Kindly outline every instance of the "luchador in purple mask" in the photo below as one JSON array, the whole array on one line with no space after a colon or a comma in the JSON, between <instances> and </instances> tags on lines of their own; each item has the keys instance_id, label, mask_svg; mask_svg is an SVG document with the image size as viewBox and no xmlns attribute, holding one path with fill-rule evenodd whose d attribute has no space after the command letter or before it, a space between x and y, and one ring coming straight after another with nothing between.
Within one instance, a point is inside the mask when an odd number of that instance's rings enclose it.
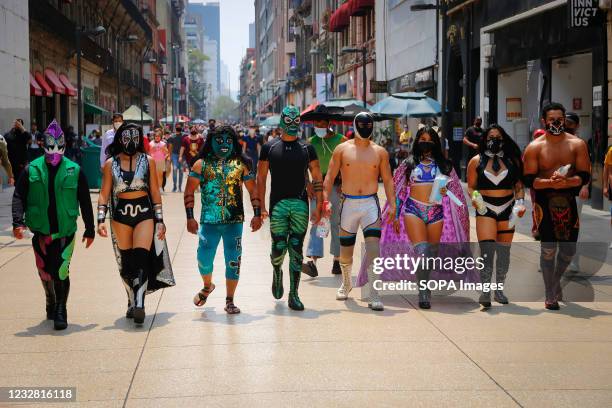
<instances>
[{"instance_id":1,"label":"luchador in purple mask","mask_svg":"<svg viewBox=\"0 0 612 408\"><path fill-rule=\"evenodd\" d=\"M55 119L54 119L47 128L44 133L44 143L45 159L47 163L53 166L57 166L60 163L65 151L65 139L63 131Z\"/></svg>"}]
</instances>

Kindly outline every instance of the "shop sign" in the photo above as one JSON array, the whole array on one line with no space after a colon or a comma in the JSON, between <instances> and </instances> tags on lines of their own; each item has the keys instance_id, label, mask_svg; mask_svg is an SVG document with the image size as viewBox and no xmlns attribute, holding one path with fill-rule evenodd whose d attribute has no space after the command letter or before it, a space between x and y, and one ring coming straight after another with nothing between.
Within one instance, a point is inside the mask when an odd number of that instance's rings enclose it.
<instances>
[{"instance_id":1,"label":"shop sign","mask_svg":"<svg viewBox=\"0 0 612 408\"><path fill-rule=\"evenodd\" d=\"M602 95L603 90L601 85L597 86L593 86L593 107L600 107L602 106L603 94Z\"/></svg>"},{"instance_id":2,"label":"shop sign","mask_svg":"<svg viewBox=\"0 0 612 408\"><path fill-rule=\"evenodd\" d=\"M522 98L506 98L506 121L511 121L522 118Z\"/></svg>"},{"instance_id":3,"label":"shop sign","mask_svg":"<svg viewBox=\"0 0 612 408\"><path fill-rule=\"evenodd\" d=\"M380 81L370 80L370 93L387 93L388 91L388 81Z\"/></svg>"},{"instance_id":4,"label":"shop sign","mask_svg":"<svg viewBox=\"0 0 612 408\"><path fill-rule=\"evenodd\" d=\"M567 4L568 8L569 27L574 28L584 28L592 26L594 24L598 14L598 0L569 0Z\"/></svg>"}]
</instances>

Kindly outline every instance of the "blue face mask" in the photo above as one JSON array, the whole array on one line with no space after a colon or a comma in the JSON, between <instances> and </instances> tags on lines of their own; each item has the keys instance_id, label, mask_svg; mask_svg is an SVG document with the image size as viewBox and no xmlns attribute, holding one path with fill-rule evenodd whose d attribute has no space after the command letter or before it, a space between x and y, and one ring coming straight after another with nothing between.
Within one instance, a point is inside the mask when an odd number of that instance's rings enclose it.
<instances>
[{"instance_id":1,"label":"blue face mask","mask_svg":"<svg viewBox=\"0 0 612 408\"><path fill-rule=\"evenodd\" d=\"M227 134L219 134L215 135L212 141L212 148L214 153L218 158L222 159L226 159L232 155L233 151L233 140L231 135Z\"/></svg>"}]
</instances>

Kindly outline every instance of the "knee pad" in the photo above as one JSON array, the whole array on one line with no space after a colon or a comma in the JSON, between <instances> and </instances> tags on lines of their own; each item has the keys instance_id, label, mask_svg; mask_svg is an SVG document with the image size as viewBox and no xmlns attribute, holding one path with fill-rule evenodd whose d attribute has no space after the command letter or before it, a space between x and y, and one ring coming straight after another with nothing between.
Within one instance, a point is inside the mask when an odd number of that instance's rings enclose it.
<instances>
[{"instance_id":1,"label":"knee pad","mask_svg":"<svg viewBox=\"0 0 612 408\"><path fill-rule=\"evenodd\" d=\"M421 256L421 255L425 256L427 254L428 250L430 244L427 242L420 242L415 244L414 245L414 251L417 256Z\"/></svg>"},{"instance_id":2,"label":"knee pad","mask_svg":"<svg viewBox=\"0 0 612 408\"><path fill-rule=\"evenodd\" d=\"M355 235L343 236L341 236L339 237L340 243L341 246L348 247L354 246L356 242L356 233Z\"/></svg>"},{"instance_id":3,"label":"knee pad","mask_svg":"<svg viewBox=\"0 0 612 408\"><path fill-rule=\"evenodd\" d=\"M363 232L364 238L368 238L371 237L376 238L380 238L381 236L381 232L380 228L368 228L370 229L365 229Z\"/></svg>"}]
</instances>

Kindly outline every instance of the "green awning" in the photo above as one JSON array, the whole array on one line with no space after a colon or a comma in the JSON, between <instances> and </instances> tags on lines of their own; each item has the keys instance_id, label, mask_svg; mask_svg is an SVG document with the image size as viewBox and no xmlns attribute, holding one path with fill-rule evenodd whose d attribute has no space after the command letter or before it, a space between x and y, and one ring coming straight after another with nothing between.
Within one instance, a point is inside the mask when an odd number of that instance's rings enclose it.
<instances>
[{"instance_id":1,"label":"green awning","mask_svg":"<svg viewBox=\"0 0 612 408\"><path fill-rule=\"evenodd\" d=\"M92 103L86 102L84 102L84 112L87 114L107 114L110 113L106 110Z\"/></svg>"}]
</instances>

